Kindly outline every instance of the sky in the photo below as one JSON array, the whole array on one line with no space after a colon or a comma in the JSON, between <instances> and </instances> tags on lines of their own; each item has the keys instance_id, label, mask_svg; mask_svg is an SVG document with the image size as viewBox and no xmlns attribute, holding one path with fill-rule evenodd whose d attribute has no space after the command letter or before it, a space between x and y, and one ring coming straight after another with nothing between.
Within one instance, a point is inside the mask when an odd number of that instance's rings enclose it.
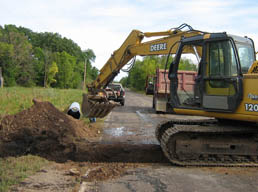
<instances>
[{"instance_id":1,"label":"sky","mask_svg":"<svg viewBox=\"0 0 258 192\"><path fill-rule=\"evenodd\" d=\"M101 69L114 51L119 48L128 35L133 29L137 29L143 32L164 31L177 27L183 23L187 23L197 30L212 32L222 32L226 31L227 33L242 36L247 36L252 38L258 48L258 16L257 12L258 8L258 1L252 0L233 0L229 1L225 0L6 0L0 0L0 25L12 24L28 28L36 32L49 32L58 33L63 37L71 39L80 46L83 50L92 49L96 56L96 61L91 65ZM117 80L126 75L125 73L121 72L116 79Z\"/></svg>"}]
</instances>

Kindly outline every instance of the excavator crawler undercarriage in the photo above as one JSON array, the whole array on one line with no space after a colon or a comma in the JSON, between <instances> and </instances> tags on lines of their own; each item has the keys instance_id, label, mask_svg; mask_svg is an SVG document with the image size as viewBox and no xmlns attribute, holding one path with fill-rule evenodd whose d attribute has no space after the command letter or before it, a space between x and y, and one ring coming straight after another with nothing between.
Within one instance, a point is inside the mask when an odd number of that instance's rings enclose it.
<instances>
[{"instance_id":1,"label":"excavator crawler undercarriage","mask_svg":"<svg viewBox=\"0 0 258 192\"><path fill-rule=\"evenodd\" d=\"M166 157L174 164L185 166L225 166L258 167L258 131L256 125L247 125L244 127L241 125L236 126L228 125L221 125L216 123L216 121L202 120L174 120L158 125L156 132L156 136Z\"/></svg>"}]
</instances>

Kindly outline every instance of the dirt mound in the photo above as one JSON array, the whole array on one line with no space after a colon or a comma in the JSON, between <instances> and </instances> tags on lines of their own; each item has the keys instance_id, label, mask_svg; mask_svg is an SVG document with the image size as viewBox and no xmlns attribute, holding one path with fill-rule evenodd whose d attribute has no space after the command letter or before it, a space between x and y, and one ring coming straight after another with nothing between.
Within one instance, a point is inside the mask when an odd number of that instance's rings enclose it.
<instances>
[{"instance_id":1,"label":"dirt mound","mask_svg":"<svg viewBox=\"0 0 258 192\"><path fill-rule=\"evenodd\" d=\"M167 162L159 146L154 144L142 145L143 144L135 145L121 142L115 143L104 143L99 140L101 135L96 124L92 125L86 125L81 121L73 118L58 110L50 102L42 102L34 100L34 105L30 108L14 115L10 115L3 117L0 126L0 157L13 156L17 156L29 154L37 155L58 162L64 162L68 160L79 162L87 161L94 162L118 162L129 163L127 162L146 163Z\"/></svg>"},{"instance_id":2,"label":"dirt mound","mask_svg":"<svg viewBox=\"0 0 258 192\"><path fill-rule=\"evenodd\" d=\"M73 153L75 149L74 141L88 138L92 136L90 130L80 121L73 118L58 110L50 102L41 102L33 99L34 104L32 107L17 114L3 117L0 126L0 156L21 155L30 153L33 154L38 154L47 157L51 156L56 158L57 157L67 157Z\"/></svg>"}]
</instances>

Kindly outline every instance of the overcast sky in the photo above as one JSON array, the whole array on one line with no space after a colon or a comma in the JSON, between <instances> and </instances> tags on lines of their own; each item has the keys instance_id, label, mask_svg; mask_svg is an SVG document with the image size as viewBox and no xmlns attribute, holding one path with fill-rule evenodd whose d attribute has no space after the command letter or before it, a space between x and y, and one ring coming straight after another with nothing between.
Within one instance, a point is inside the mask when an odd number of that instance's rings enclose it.
<instances>
[{"instance_id":1,"label":"overcast sky","mask_svg":"<svg viewBox=\"0 0 258 192\"><path fill-rule=\"evenodd\" d=\"M96 61L92 64L100 70L114 50L118 49L132 29L137 29L144 32L159 31L163 31L178 26L183 23L187 23L195 29L212 32L221 32L226 31L231 34L252 37L258 48L258 27L257 23L258 19L258 1L254 0L233 0L229 1L225 0L0 0L0 25L13 24L31 29L36 32L56 32L65 37L72 39L75 42L84 50L89 48L93 50L96 55ZM120 73L119 77L123 76Z\"/></svg>"}]
</instances>

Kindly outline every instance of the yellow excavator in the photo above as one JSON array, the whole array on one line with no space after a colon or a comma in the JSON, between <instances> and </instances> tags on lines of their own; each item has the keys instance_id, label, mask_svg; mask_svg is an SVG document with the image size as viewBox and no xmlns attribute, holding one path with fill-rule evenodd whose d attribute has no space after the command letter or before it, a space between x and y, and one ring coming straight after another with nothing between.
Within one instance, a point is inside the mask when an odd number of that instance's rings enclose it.
<instances>
[{"instance_id":1,"label":"yellow excavator","mask_svg":"<svg viewBox=\"0 0 258 192\"><path fill-rule=\"evenodd\" d=\"M114 52L101 70L97 78L92 84L88 85L88 94L83 95L82 111L85 116L90 117L104 117L116 106L106 100L104 89L114 78L125 65L137 55L143 56L152 55L167 55L168 59L172 54L174 59L170 65L166 65L168 69L168 77L170 81L170 93L167 99L167 110L172 113L186 115L193 115L209 117L213 117L215 119L199 120L189 119L181 120L172 120L159 124L156 129L156 136L166 157L174 164L186 166L258 166L258 129L257 125L258 119L258 61L256 61L256 56L254 44L252 38L230 35L225 32L217 33L212 33L196 30L187 24L183 24L178 27L162 32L143 32L136 30L132 31L119 49ZM177 72L184 58L196 58L197 75L194 81L194 86L186 92L179 88L179 82ZM149 37L156 37L156 40L143 40Z\"/></svg>"}]
</instances>

